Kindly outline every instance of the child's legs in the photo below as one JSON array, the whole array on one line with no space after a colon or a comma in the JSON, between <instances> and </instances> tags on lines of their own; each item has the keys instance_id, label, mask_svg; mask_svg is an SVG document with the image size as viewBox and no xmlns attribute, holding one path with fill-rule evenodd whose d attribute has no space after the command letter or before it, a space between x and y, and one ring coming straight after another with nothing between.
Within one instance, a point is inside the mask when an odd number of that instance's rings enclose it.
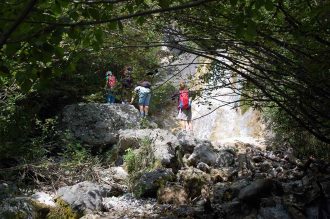
<instances>
[{"instance_id":1,"label":"child's legs","mask_svg":"<svg viewBox=\"0 0 330 219\"><path fill-rule=\"evenodd\" d=\"M111 93L110 98L110 103L114 103L115 102L115 98Z\"/></svg>"},{"instance_id":2,"label":"child's legs","mask_svg":"<svg viewBox=\"0 0 330 219\"><path fill-rule=\"evenodd\" d=\"M189 131L189 127L188 122L187 120L183 121L185 122L185 126L184 126L186 131Z\"/></svg>"},{"instance_id":3,"label":"child's legs","mask_svg":"<svg viewBox=\"0 0 330 219\"><path fill-rule=\"evenodd\" d=\"M108 94L106 96L106 101L107 103L111 103L111 96L112 95Z\"/></svg>"},{"instance_id":4,"label":"child's legs","mask_svg":"<svg viewBox=\"0 0 330 219\"><path fill-rule=\"evenodd\" d=\"M144 106L144 110L146 117L148 115L149 107L150 106Z\"/></svg>"},{"instance_id":5,"label":"child's legs","mask_svg":"<svg viewBox=\"0 0 330 219\"><path fill-rule=\"evenodd\" d=\"M144 116L144 107L145 95L141 94L139 94L139 102L138 100L139 108L141 116Z\"/></svg>"},{"instance_id":6,"label":"child's legs","mask_svg":"<svg viewBox=\"0 0 330 219\"><path fill-rule=\"evenodd\" d=\"M188 131L193 131L192 122L193 121L189 120L188 119L187 124Z\"/></svg>"},{"instance_id":7,"label":"child's legs","mask_svg":"<svg viewBox=\"0 0 330 219\"><path fill-rule=\"evenodd\" d=\"M151 96L150 92L149 94L146 94L144 100L144 110L146 117L148 115L149 107L150 100Z\"/></svg>"},{"instance_id":8,"label":"child's legs","mask_svg":"<svg viewBox=\"0 0 330 219\"><path fill-rule=\"evenodd\" d=\"M180 124L181 130L185 130L185 121L184 120L180 120Z\"/></svg>"},{"instance_id":9,"label":"child's legs","mask_svg":"<svg viewBox=\"0 0 330 219\"><path fill-rule=\"evenodd\" d=\"M144 106L143 105L139 105L139 109L141 117L142 116L144 116Z\"/></svg>"}]
</instances>

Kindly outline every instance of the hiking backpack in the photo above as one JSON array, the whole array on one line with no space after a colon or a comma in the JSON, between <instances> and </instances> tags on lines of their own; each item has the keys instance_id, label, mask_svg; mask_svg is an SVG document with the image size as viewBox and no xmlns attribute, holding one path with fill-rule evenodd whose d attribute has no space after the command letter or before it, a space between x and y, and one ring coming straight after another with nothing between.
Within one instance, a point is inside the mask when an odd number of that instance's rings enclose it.
<instances>
[{"instance_id":1,"label":"hiking backpack","mask_svg":"<svg viewBox=\"0 0 330 219\"><path fill-rule=\"evenodd\" d=\"M191 105L191 104L189 100L189 91L187 90L180 90L179 96L179 100L178 107L180 109L186 109L184 110L190 109Z\"/></svg>"},{"instance_id":2,"label":"hiking backpack","mask_svg":"<svg viewBox=\"0 0 330 219\"><path fill-rule=\"evenodd\" d=\"M109 88L114 88L116 84L116 80L115 76L111 75L113 76L109 76L107 82L108 89Z\"/></svg>"}]
</instances>

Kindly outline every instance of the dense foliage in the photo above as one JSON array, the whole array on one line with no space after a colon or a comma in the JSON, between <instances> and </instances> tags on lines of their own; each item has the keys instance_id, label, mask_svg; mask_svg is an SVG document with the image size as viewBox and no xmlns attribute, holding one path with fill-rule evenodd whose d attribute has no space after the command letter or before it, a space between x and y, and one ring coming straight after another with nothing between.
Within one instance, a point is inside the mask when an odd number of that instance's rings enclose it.
<instances>
[{"instance_id":1,"label":"dense foliage","mask_svg":"<svg viewBox=\"0 0 330 219\"><path fill-rule=\"evenodd\" d=\"M28 1L6 0L0 3L0 128L1 157L10 157L14 155L26 154L26 148L39 153L31 153L32 159L50 153L45 145L54 141L58 133L54 133L55 115L66 104L81 101L103 101L104 71L112 69L119 78L121 69L126 65L133 66L133 78L135 82L146 77L146 73L155 69L160 58L159 47L163 45L201 56L213 62L214 70L205 79L213 79L217 83L232 88L243 97L242 102L250 104L259 109L266 107L273 108L272 119L282 125L279 130L283 135L302 131L325 143L330 143L329 104L330 42L329 25L330 3L322 0L311 1L267 0L230 0L225 1L205 0L134 0L80 1L58 0ZM231 73L243 86L229 80L227 72ZM173 88L163 87L165 93ZM162 98L161 91L157 97Z\"/></svg>"},{"instance_id":2,"label":"dense foliage","mask_svg":"<svg viewBox=\"0 0 330 219\"><path fill-rule=\"evenodd\" d=\"M328 91L330 86L329 75L330 67L328 62L330 53L329 16L330 7L329 3L322 1L268 1L237 1L210 3L199 8L193 8L185 11L179 15L168 16L177 22L175 27L165 26L165 31L170 35L175 35L176 39L167 43L172 46L211 59L221 72L229 72L233 75L238 75L244 85L244 91L233 81L230 85L224 74L219 74L217 80L231 87L247 99L253 101L257 106L278 107L294 120L296 124L306 130L320 140L329 143L330 141L329 130L330 130L328 113L330 96Z\"/></svg>"}]
</instances>

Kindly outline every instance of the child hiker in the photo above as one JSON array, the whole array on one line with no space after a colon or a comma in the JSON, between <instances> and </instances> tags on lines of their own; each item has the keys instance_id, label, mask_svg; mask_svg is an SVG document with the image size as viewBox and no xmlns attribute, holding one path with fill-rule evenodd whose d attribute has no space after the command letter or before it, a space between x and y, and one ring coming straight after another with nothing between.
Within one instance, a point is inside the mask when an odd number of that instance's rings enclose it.
<instances>
[{"instance_id":1,"label":"child hiker","mask_svg":"<svg viewBox=\"0 0 330 219\"><path fill-rule=\"evenodd\" d=\"M151 83L147 81L142 81L144 82L140 82L137 87L135 87L134 91L130 104L132 104L134 100L136 95L138 94L139 98L138 102L140 114L141 117L145 117L148 116L149 106L151 96L151 92L150 87L151 87Z\"/></svg>"},{"instance_id":2,"label":"child hiker","mask_svg":"<svg viewBox=\"0 0 330 219\"><path fill-rule=\"evenodd\" d=\"M106 83L105 87L106 91L106 99L107 103L111 104L115 103L114 88L115 90L116 84L116 78L111 71L107 71L106 74Z\"/></svg>"},{"instance_id":3,"label":"child hiker","mask_svg":"<svg viewBox=\"0 0 330 219\"><path fill-rule=\"evenodd\" d=\"M181 129L188 132L193 132L192 123L191 100L191 98L189 98L189 91L185 83L184 82L180 82L179 89L179 93L176 94L171 97L173 98L177 96L178 96L178 110L179 110L178 114L177 119L180 120Z\"/></svg>"}]
</instances>

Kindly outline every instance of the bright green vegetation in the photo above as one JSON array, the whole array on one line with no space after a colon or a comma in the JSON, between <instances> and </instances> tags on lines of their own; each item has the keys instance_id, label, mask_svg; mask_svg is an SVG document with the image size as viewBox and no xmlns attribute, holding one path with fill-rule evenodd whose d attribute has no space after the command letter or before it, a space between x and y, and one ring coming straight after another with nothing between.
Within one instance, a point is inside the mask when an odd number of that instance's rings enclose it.
<instances>
[{"instance_id":1,"label":"bright green vegetation","mask_svg":"<svg viewBox=\"0 0 330 219\"><path fill-rule=\"evenodd\" d=\"M34 218L41 219L56 219L60 218L71 219L77 219L84 216L76 212L66 203L63 200L59 199L56 202L57 207L51 207L39 203L33 202L34 212Z\"/></svg>"},{"instance_id":2,"label":"bright green vegetation","mask_svg":"<svg viewBox=\"0 0 330 219\"><path fill-rule=\"evenodd\" d=\"M171 96L177 92L177 88L176 88L170 83L164 83L166 84L162 84L156 87L152 90L152 99L150 107L151 112L154 112L158 110L156 109L160 109L167 106L168 104L172 103Z\"/></svg>"},{"instance_id":3,"label":"bright green vegetation","mask_svg":"<svg viewBox=\"0 0 330 219\"><path fill-rule=\"evenodd\" d=\"M146 139L141 140L139 149L132 150L131 148L127 149L125 155L123 156L124 160L124 164L129 174L128 184L131 191L138 197L142 194L144 189L143 184L136 186L137 182L144 173L152 171L158 168L162 168L161 162L154 157L150 139L146 138ZM165 184L166 178L165 181L161 180L158 185Z\"/></svg>"},{"instance_id":4,"label":"bright green vegetation","mask_svg":"<svg viewBox=\"0 0 330 219\"><path fill-rule=\"evenodd\" d=\"M156 160L153 154L153 150L151 144L151 140L147 138L142 140L141 140L139 148L135 150L131 149L132 148L127 149L125 155L123 156L126 167L129 174L133 174L140 171L149 171L159 167L161 167L160 161Z\"/></svg>"}]
</instances>

